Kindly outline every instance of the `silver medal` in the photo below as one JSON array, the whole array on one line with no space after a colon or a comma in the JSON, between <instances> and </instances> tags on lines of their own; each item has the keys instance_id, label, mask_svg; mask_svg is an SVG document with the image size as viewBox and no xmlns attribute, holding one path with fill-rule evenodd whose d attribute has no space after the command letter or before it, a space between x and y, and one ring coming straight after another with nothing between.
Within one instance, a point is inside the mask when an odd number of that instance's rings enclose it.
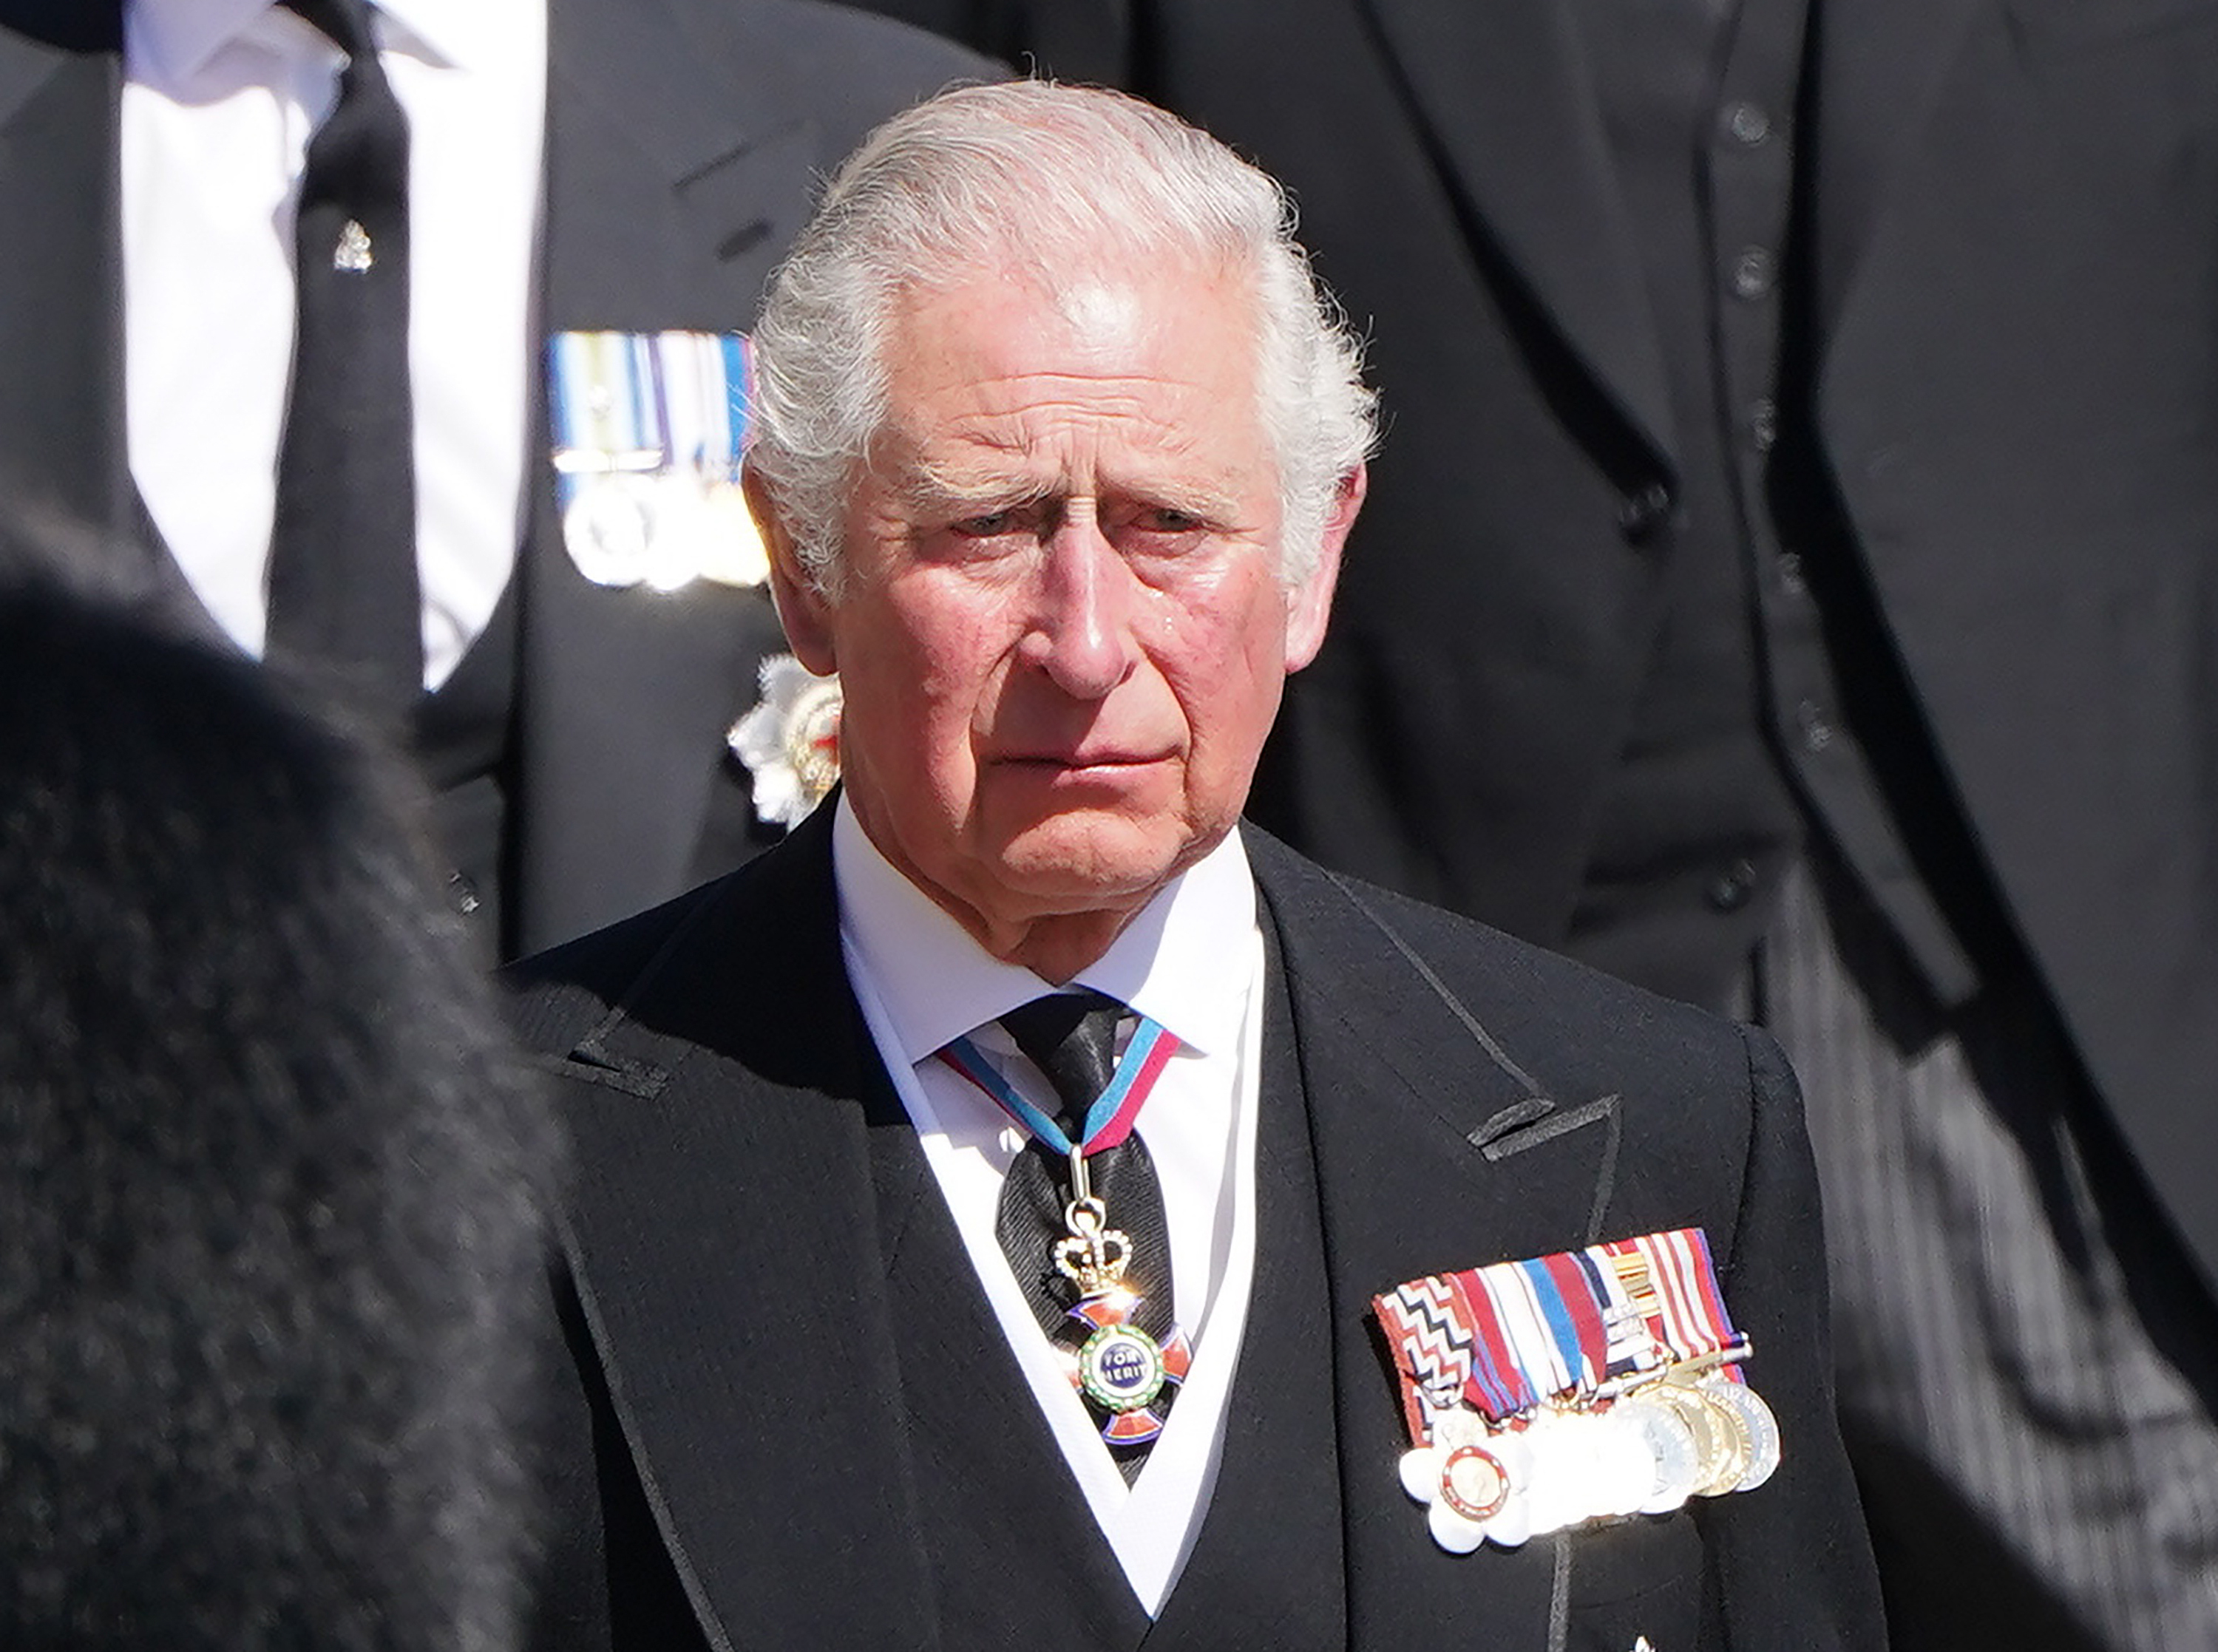
<instances>
[{"instance_id":1,"label":"silver medal","mask_svg":"<svg viewBox=\"0 0 2218 1652\"><path fill-rule=\"evenodd\" d=\"M1738 1492L1751 1490L1764 1483L1778 1468L1781 1458L1781 1434L1776 1419L1768 1404L1748 1384L1720 1377L1704 1387L1739 1416L1750 1441L1750 1464L1731 1489Z\"/></svg>"}]
</instances>

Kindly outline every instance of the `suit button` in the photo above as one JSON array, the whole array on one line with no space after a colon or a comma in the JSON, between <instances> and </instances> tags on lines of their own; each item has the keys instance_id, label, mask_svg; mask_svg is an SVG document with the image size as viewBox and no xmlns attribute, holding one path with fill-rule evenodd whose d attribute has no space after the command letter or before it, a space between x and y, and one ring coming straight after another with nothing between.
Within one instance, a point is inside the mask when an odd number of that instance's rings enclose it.
<instances>
[{"instance_id":1,"label":"suit button","mask_svg":"<svg viewBox=\"0 0 2218 1652\"><path fill-rule=\"evenodd\" d=\"M1758 454L1768 453L1775 443L1777 433L1777 411L1775 404L1769 398L1758 398L1750 405L1747 416L1750 443Z\"/></svg>"},{"instance_id":2,"label":"suit button","mask_svg":"<svg viewBox=\"0 0 2218 1652\"><path fill-rule=\"evenodd\" d=\"M1724 123L1726 132L1738 143L1751 148L1763 144L1770 134L1773 127L1769 115L1758 104L1743 100L1731 102L1725 110Z\"/></svg>"},{"instance_id":3,"label":"suit button","mask_svg":"<svg viewBox=\"0 0 2218 1652\"><path fill-rule=\"evenodd\" d=\"M447 883L447 892L454 910L465 916L473 915L480 909L481 900L473 883L459 871L450 872Z\"/></svg>"},{"instance_id":4,"label":"suit button","mask_svg":"<svg viewBox=\"0 0 2218 1652\"><path fill-rule=\"evenodd\" d=\"M1713 908L1720 913L1731 913L1745 906L1754 893L1757 879L1756 869L1750 860L1744 858L1735 861L1712 880L1706 891L1707 899Z\"/></svg>"},{"instance_id":5,"label":"suit button","mask_svg":"<svg viewBox=\"0 0 2218 1652\"><path fill-rule=\"evenodd\" d=\"M1775 565L1778 588L1785 595L1796 597L1804 596L1807 590L1800 554L1786 550L1777 556Z\"/></svg>"},{"instance_id":6,"label":"suit button","mask_svg":"<svg viewBox=\"0 0 2218 1652\"><path fill-rule=\"evenodd\" d=\"M1762 298L1770 291L1775 275L1773 256L1763 247L1751 246L1744 249L1734 260L1731 274L1732 288L1737 296L1750 300Z\"/></svg>"},{"instance_id":7,"label":"suit button","mask_svg":"<svg viewBox=\"0 0 2218 1652\"><path fill-rule=\"evenodd\" d=\"M1662 482L1652 482L1621 498L1618 515L1619 525L1626 540L1638 545L1653 538L1667 522L1672 504L1670 491Z\"/></svg>"},{"instance_id":8,"label":"suit button","mask_svg":"<svg viewBox=\"0 0 2218 1652\"><path fill-rule=\"evenodd\" d=\"M1798 705L1796 715L1804 748L1813 754L1822 752L1831 746L1836 735L1834 725L1815 700L1805 699Z\"/></svg>"}]
</instances>

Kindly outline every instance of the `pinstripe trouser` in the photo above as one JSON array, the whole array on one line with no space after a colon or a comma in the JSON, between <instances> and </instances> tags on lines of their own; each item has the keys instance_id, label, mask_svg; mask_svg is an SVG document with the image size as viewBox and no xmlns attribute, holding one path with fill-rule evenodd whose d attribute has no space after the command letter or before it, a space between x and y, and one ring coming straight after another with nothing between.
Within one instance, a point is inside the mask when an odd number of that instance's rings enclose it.
<instances>
[{"instance_id":1,"label":"pinstripe trouser","mask_svg":"<svg viewBox=\"0 0 2218 1652\"><path fill-rule=\"evenodd\" d=\"M2218 1315L2116 1142L2035 981L1993 982L1968 1006L1942 1015L1859 892L1820 863L1798 871L1755 964L1749 1008L1784 1044L1802 1081L1825 1204L1842 1419L1871 1519L1897 1652L1941 1649L2218 1649Z\"/></svg>"}]
</instances>

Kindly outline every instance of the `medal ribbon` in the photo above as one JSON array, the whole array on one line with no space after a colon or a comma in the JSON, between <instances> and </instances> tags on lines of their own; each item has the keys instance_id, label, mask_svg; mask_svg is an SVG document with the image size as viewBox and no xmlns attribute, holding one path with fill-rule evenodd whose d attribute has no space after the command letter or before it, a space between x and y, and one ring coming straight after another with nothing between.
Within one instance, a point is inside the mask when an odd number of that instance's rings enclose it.
<instances>
[{"instance_id":1,"label":"medal ribbon","mask_svg":"<svg viewBox=\"0 0 2218 1652\"><path fill-rule=\"evenodd\" d=\"M1532 1413L1546 1396L1566 1397L1576 1407L1594 1396L1608 1377L1716 1354L1740 1341L1725 1309L1704 1231L1688 1228L1410 1281L1374 1299L1374 1308L1401 1376L1413 1443L1427 1444L1434 1418L1460 1399L1497 1426ZM1738 1380L1738 1369L1727 1364L1724 1374Z\"/></svg>"},{"instance_id":2,"label":"medal ribbon","mask_svg":"<svg viewBox=\"0 0 2218 1652\"><path fill-rule=\"evenodd\" d=\"M1601 1310L1606 1341L1606 1373L1611 1379L1651 1369L1662 1363L1663 1352L1656 1345L1641 1315L1626 1292L1626 1284L1599 1245L1572 1254L1573 1259L1585 1274Z\"/></svg>"},{"instance_id":3,"label":"medal ribbon","mask_svg":"<svg viewBox=\"0 0 2218 1652\"><path fill-rule=\"evenodd\" d=\"M1552 1303L1549 1319L1561 1348L1573 1359L1576 1384L1582 1394L1591 1393L1605 1376L1608 1363L1608 1340L1600 1302L1576 1253L1558 1253L1524 1265L1546 1307Z\"/></svg>"},{"instance_id":4,"label":"medal ribbon","mask_svg":"<svg viewBox=\"0 0 2218 1652\"><path fill-rule=\"evenodd\" d=\"M1421 1445L1429 1437L1431 1420L1437 1413L1451 1409L1477 1376L1468 1305L1457 1301L1459 1287L1457 1276L1431 1276L1405 1284L1374 1300L1374 1308L1400 1372L1406 1420L1414 1441Z\"/></svg>"},{"instance_id":5,"label":"medal ribbon","mask_svg":"<svg viewBox=\"0 0 2218 1652\"><path fill-rule=\"evenodd\" d=\"M1714 1354L1741 1340L1732 1325L1716 1281L1713 1260L1703 1230L1683 1228L1595 1247L1625 1285L1631 1301L1646 1321L1651 1337L1678 1362Z\"/></svg>"},{"instance_id":6,"label":"medal ribbon","mask_svg":"<svg viewBox=\"0 0 2218 1652\"><path fill-rule=\"evenodd\" d=\"M990 1098L1020 1127L1059 1154L1066 1157L1075 1151L1088 1156L1122 1143L1130 1134L1139 1112L1180 1043L1174 1034L1143 1015L1105 1090L1088 1109L1079 1142L1075 1145L1058 1121L1020 1094L968 1036L958 1036L939 1052L942 1060Z\"/></svg>"},{"instance_id":7,"label":"medal ribbon","mask_svg":"<svg viewBox=\"0 0 2218 1652\"><path fill-rule=\"evenodd\" d=\"M1476 1333L1472 1352L1472 1369L1465 1384L1465 1394L1484 1414L1500 1423L1533 1409L1539 1399L1485 1285L1476 1271L1468 1271L1448 1277L1456 1299Z\"/></svg>"},{"instance_id":8,"label":"medal ribbon","mask_svg":"<svg viewBox=\"0 0 2218 1652\"><path fill-rule=\"evenodd\" d=\"M1520 1263L1501 1263L1478 1270L1478 1277L1494 1304L1522 1367L1538 1391L1544 1395L1562 1394L1574 1386L1574 1370L1547 1321L1544 1308L1534 1290L1535 1282Z\"/></svg>"}]
</instances>

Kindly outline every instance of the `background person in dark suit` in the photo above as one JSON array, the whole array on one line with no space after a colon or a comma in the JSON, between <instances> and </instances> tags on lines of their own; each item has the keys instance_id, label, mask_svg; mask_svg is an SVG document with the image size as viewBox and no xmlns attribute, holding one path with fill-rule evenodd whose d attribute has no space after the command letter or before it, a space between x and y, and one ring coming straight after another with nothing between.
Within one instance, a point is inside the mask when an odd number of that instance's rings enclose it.
<instances>
[{"instance_id":1,"label":"background person in dark suit","mask_svg":"<svg viewBox=\"0 0 2218 1652\"><path fill-rule=\"evenodd\" d=\"M336 628L342 653L369 623L353 610L397 577L421 584L422 687L397 708L437 795L455 902L504 956L583 931L734 863L761 842L725 731L753 699L759 656L777 645L773 618L714 531L691 535L674 577L710 565L675 591L589 580L565 537L550 452L559 442L547 341L575 331L728 333L747 326L765 276L807 208L811 178L885 114L982 66L953 46L808 1L515 0L465 7L392 0L362 17L407 127L407 362L412 443L393 459L417 506L398 532L402 557L350 587ZM0 462L54 508L107 529L121 573L155 583L180 616L258 655L264 641L273 496L293 358L293 227L306 148L334 96L342 50L293 10L158 0L6 0L0 3L0 214L13 226L0 259ZM399 257L381 229L339 282L381 280ZM359 540L341 533L316 566L338 566ZM370 371L350 356L325 400Z\"/></svg>"},{"instance_id":2,"label":"background person in dark suit","mask_svg":"<svg viewBox=\"0 0 2218 1652\"><path fill-rule=\"evenodd\" d=\"M1847 1431L1879 1546L1897 1646L2218 1644L2218 1133L2209 1101L2218 1062L2218 719L2209 683L2218 621L2218 7L2194 0L2079 6L2046 0L1762 0L1626 6L1602 0L1149 0L1072 5L1016 2L903 12L1064 75L1131 86L1254 155L1293 189L1319 269L1366 332L1391 431L1318 663L1295 683L1257 789L1255 815L1323 861L1479 917L1660 991L1754 1015L1781 1038L1804 1083L1828 1206Z\"/></svg>"},{"instance_id":3,"label":"background person in dark suit","mask_svg":"<svg viewBox=\"0 0 2218 1652\"><path fill-rule=\"evenodd\" d=\"M457 920L442 910L415 789L353 731L303 707L251 663L42 573L9 529L0 547L0 1643L28 1652L281 1652L516 1647L530 1513L517 1435L540 1347L525 1308L538 1278L555 1141L542 1096L511 1053Z\"/></svg>"},{"instance_id":4,"label":"background person in dark suit","mask_svg":"<svg viewBox=\"0 0 2218 1652\"><path fill-rule=\"evenodd\" d=\"M951 93L887 124L842 169L775 284L759 331L764 431L749 470L789 637L804 664L841 676L843 792L784 844L729 878L518 968L526 1036L561 1061L579 1164L559 1302L575 1365L554 1420L558 1639L579 1646L1386 1646L1856 1648L1880 1637L1868 1556L1831 1416L1819 1243L1792 1080L1768 1040L1626 987L1440 911L1335 879L1236 821L1283 682L1322 639L1340 545L1361 500L1370 421L1350 340L1325 317L1271 183L1180 122L1115 96L1019 84ZM1422 1274L1694 1224L1706 1228L1787 1445L1777 1477L1756 1490L1470 1554L1436 1544L1397 1469L1409 1441L1371 1298ZM1047 1247L1088 1230L1069 1157L1028 1146L1010 1119L1094 1096L1118 1048L1137 1134L1084 1157L1142 1303L1058 1290ZM1087 1304L1162 1352L1108 1360L1057 1334ZM1184 1377L1167 1414L1119 1387L1153 1357ZM1102 1067L1077 1089L1089 1038Z\"/></svg>"}]
</instances>

